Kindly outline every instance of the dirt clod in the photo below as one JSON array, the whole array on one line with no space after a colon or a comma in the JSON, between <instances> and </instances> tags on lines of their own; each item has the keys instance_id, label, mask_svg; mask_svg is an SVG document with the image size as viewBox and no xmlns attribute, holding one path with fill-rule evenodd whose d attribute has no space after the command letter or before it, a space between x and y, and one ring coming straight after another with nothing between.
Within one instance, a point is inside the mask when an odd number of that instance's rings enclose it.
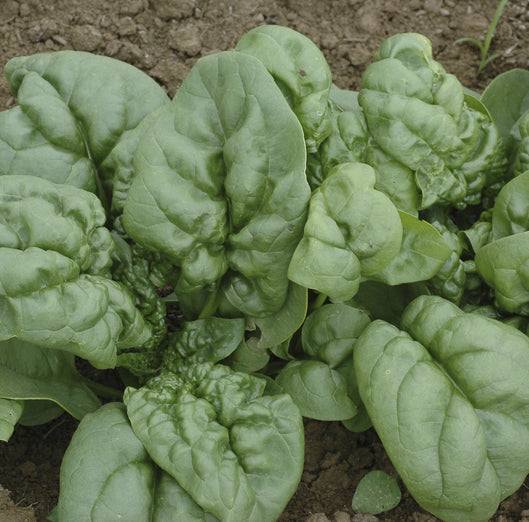
<instances>
[{"instance_id":1,"label":"dirt clod","mask_svg":"<svg viewBox=\"0 0 529 522\"><path fill-rule=\"evenodd\" d=\"M31 507L21 507L14 504L9 494L9 491L0 486L0 522L36 522L37 520Z\"/></svg>"}]
</instances>

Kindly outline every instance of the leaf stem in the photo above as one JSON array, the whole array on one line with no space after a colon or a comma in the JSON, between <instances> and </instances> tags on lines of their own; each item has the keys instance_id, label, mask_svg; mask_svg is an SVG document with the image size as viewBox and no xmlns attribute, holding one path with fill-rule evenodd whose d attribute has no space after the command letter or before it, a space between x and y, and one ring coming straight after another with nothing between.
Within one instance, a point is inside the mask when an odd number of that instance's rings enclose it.
<instances>
[{"instance_id":1,"label":"leaf stem","mask_svg":"<svg viewBox=\"0 0 529 522\"><path fill-rule=\"evenodd\" d=\"M208 297L204 306L197 319L204 319L213 315L216 311L218 307L219 303L219 293L220 283L215 289Z\"/></svg>"},{"instance_id":2,"label":"leaf stem","mask_svg":"<svg viewBox=\"0 0 529 522\"><path fill-rule=\"evenodd\" d=\"M123 391L98 383L87 378L83 376L82 377L83 382L95 393L99 396L103 398L110 399L117 399L121 400L123 396Z\"/></svg>"},{"instance_id":3,"label":"leaf stem","mask_svg":"<svg viewBox=\"0 0 529 522\"><path fill-rule=\"evenodd\" d=\"M315 310L319 308L324 304L328 297L326 294L320 293L316 298L312 304L312 310Z\"/></svg>"}]
</instances>

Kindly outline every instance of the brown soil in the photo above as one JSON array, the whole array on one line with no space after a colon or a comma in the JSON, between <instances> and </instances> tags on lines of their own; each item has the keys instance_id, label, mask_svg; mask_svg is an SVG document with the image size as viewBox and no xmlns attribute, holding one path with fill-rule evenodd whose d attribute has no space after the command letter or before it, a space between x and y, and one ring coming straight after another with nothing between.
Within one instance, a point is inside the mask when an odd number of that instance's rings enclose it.
<instances>
[{"instance_id":1,"label":"brown soil","mask_svg":"<svg viewBox=\"0 0 529 522\"><path fill-rule=\"evenodd\" d=\"M479 91L499 72L516 67L527 68L529 64L529 6L527 0L513 0L507 5L497 29L492 51L500 56L476 79L476 72L480 57L477 49L467 44L455 45L455 40L464 37L484 37L498 0L340 0L332 1L310 0L115 0L0 0L0 53L2 65L13 56L65 49L83 50L111 56L135 64L158 81L173 95L189 69L200 56L231 48L245 32L258 25L272 23L289 26L307 35L321 48L328 60L337 86L358 90L361 75L381 41L391 34L409 31L420 32L431 38L436 58L466 86ZM394 472L373 430L360 434L350 433L339 424L308 421L306 425L307 446L305 471L297 493L287 507L280 521L340 522L380 520L393 521L426 521L435 519L423 511L404 490L402 504L386 514L376 517L354 514L350 506L356 484L368 470L379 469ZM49 424L31 428L18 427L9 444L0 443L0 484L11 492L12 499L18 507L33 507L37 520L42 521L57 501L60 460L77 423L65 415ZM494 520L498 522L529 520L529 485L529 480L515 495L503 503ZM27 509L20 511L8 499L6 491L0 488L0 522L34 521ZM4 80L0 78L0 111L15 104Z\"/></svg>"}]
</instances>

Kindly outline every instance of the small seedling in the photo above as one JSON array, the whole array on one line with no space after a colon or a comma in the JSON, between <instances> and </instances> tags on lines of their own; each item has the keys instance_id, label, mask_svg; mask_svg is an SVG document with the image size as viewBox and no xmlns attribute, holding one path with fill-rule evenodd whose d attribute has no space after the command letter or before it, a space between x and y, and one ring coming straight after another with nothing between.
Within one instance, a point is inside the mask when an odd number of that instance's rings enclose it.
<instances>
[{"instance_id":1,"label":"small seedling","mask_svg":"<svg viewBox=\"0 0 529 522\"><path fill-rule=\"evenodd\" d=\"M494 33L500 17L504 8L508 1L509 0L501 0L496 10L493 18L488 28L487 34L484 43L474 38L467 37L458 39L455 43L469 42L477 46L481 53L481 61L478 68L477 75L479 75L486 66L493 60L499 56L498 53L488 57L489 50Z\"/></svg>"}]
</instances>

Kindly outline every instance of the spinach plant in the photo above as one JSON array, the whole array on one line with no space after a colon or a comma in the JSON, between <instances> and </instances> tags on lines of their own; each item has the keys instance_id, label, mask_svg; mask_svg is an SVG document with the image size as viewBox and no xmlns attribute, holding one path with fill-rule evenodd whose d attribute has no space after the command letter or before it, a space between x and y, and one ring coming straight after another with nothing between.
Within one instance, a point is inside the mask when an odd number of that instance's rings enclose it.
<instances>
[{"instance_id":1,"label":"spinach plant","mask_svg":"<svg viewBox=\"0 0 529 522\"><path fill-rule=\"evenodd\" d=\"M302 474L304 451L303 417L341 422L353 432L375 427L406 487L423 507L445 520L484 520L493 515L500 501L518 488L529 471L529 398L522 385L529 367L527 250L529 83L521 70L493 80L481 99L466 93L459 81L434 60L428 39L417 34L394 35L383 42L365 73L359 93L334 87L331 72L320 50L303 35L281 26L255 27L231 50L199 59L171 101L152 79L129 65L105 57L70 51L15 58L5 66L6 78L20 105L0 113L0 438L7 441L17 424L44 424L66 411L81 421L62 462L60 499L52 516L59 521L276 521L294 492ZM103 389L77 371L79 358L99 369L118 368L123 379L122 390ZM365 506L360 492L353 506ZM395 493L382 510L398 501ZM501 94L507 83L512 97Z\"/></svg>"}]
</instances>

